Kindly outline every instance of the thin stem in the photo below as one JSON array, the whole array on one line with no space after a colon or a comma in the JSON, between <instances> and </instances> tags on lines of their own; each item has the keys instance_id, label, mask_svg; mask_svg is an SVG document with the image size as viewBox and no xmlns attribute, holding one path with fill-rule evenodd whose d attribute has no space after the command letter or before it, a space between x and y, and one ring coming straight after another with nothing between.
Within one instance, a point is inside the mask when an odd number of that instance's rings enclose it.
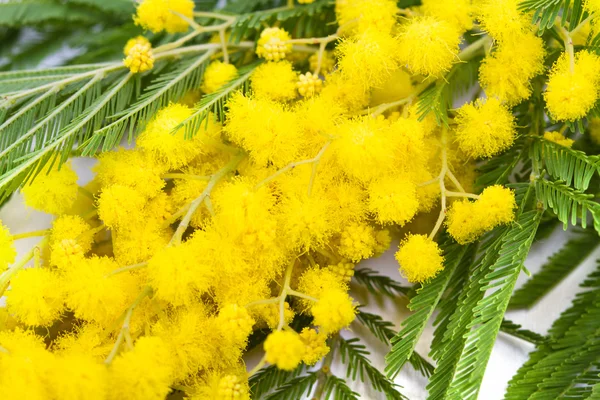
<instances>
[{"instance_id":1,"label":"thin stem","mask_svg":"<svg viewBox=\"0 0 600 400\"><path fill-rule=\"evenodd\" d=\"M273 298L255 301L249 303L244 306L246 308L262 305L272 304L280 302L279 301L279 296Z\"/></svg>"},{"instance_id":2,"label":"thin stem","mask_svg":"<svg viewBox=\"0 0 600 400\"><path fill-rule=\"evenodd\" d=\"M442 131L441 141L442 147L442 166L441 171L439 177L439 183L441 195L441 206L439 215L435 225L432 231L429 236L430 239L433 239L439 230L444 220L446 211L446 198L445 179L446 173L448 169L447 162L447 136L445 127Z\"/></svg>"},{"instance_id":3,"label":"thin stem","mask_svg":"<svg viewBox=\"0 0 600 400\"><path fill-rule=\"evenodd\" d=\"M11 279L13 275L25 267L29 261L33 259L39 250L47 241L47 237L46 237L41 241L29 251L15 264L10 267L1 274L0 275L0 296L1 298L8 287Z\"/></svg>"},{"instance_id":4,"label":"thin stem","mask_svg":"<svg viewBox=\"0 0 600 400\"><path fill-rule=\"evenodd\" d=\"M252 376L258 372L266 363L266 355L261 358L261 359L254 368L252 368L249 372L248 370L248 375L249 377Z\"/></svg>"},{"instance_id":5,"label":"thin stem","mask_svg":"<svg viewBox=\"0 0 600 400\"><path fill-rule=\"evenodd\" d=\"M51 231L51 229L46 229L44 230L40 230L17 234L11 236L11 240L16 240L34 237L43 236L48 235Z\"/></svg>"},{"instance_id":6,"label":"thin stem","mask_svg":"<svg viewBox=\"0 0 600 400\"><path fill-rule=\"evenodd\" d=\"M316 179L317 168L323 155L331 143L332 142L327 142L321 149L317 155L315 156L314 161L312 167L311 175L308 187L308 193L307 191L308 196L310 196L314 185L315 177Z\"/></svg>"},{"instance_id":7,"label":"thin stem","mask_svg":"<svg viewBox=\"0 0 600 400\"><path fill-rule=\"evenodd\" d=\"M225 36L225 28L218 30L220 41L222 46L223 56L224 63L228 64L229 62L229 54L227 48Z\"/></svg>"},{"instance_id":8,"label":"thin stem","mask_svg":"<svg viewBox=\"0 0 600 400\"><path fill-rule=\"evenodd\" d=\"M464 61L469 60L475 56L479 50L491 41L490 37L486 35L472 43L463 49L458 55L459 60Z\"/></svg>"},{"instance_id":9,"label":"thin stem","mask_svg":"<svg viewBox=\"0 0 600 400\"><path fill-rule=\"evenodd\" d=\"M449 168L446 172L446 176L450 179L457 189L462 192L466 192L465 190L458 180Z\"/></svg>"},{"instance_id":10,"label":"thin stem","mask_svg":"<svg viewBox=\"0 0 600 400\"><path fill-rule=\"evenodd\" d=\"M479 199L479 196L475 194L462 192L455 192L446 190L445 192L445 196L448 197L463 197L475 199Z\"/></svg>"},{"instance_id":11,"label":"thin stem","mask_svg":"<svg viewBox=\"0 0 600 400\"><path fill-rule=\"evenodd\" d=\"M579 23L574 29L570 31L570 35L571 37L578 33L580 29L581 29L592 20L595 16L594 14L590 14L587 18Z\"/></svg>"},{"instance_id":12,"label":"thin stem","mask_svg":"<svg viewBox=\"0 0 600 400\"><path fill-rule=\"evenodd\" d=\"M370 113L372 117L375 117L382 114L388 110L395 107L406 104L410 103L429 86L431 82L427 79L421 84L416 87L412 94L406 97L393 102L385 103L376 106L372 112L371 109L365 109L358 114L363 115Z\"/></svg>"},{"instance_id":13,"label":"thin stem","mask_svg":"<svg viewBox=\"0 0 600 400\"><path fill-rule=\"evenodd\" d=\"M119 274L124 272L131 271L147 267L148 263L149 262L141 262L143 263L139 263L122 267L112 271L105 276L108 277Z\"/></svg>"},{"instance_id":14,"label":"thin stem","mask_svg":"<svg viewBox=\"0 0 600 400\"><path fill-rule=\"evenodd\" d=\"M331 373L331 365L333 362L335 354L335 350L339 339L339 334L335 334L329 341L330 352L326 356L320 369L317 384L313 398L319 400L322 398L326 382L328 377Z\"/></svg>"},{"instance_id":15,"label":"thin stem","mask_svg":"<svg viewBox=\"0 0 600 400\"><path fill-rule=\"evenodd\" d=\"M211 176L205 176L197 175L182 173L168 173L162 175L163 180L164 179L181 179L200 180L209 181L211 178Z\"/></svg>"},{"instance_id":16,"label":"thin stem","mask_svg":"<svg viewBox=\"0 0 600 400\"><path fill-rule=\"evenodd\" d=\"M133 345L130 334L130 325L134 309L142 302L144 298L152 294L152 289L148 286L142 290L140 294L126 311L125 314L124 321L116 341L110 353L106 359L105 364L109 365L117 354L120 347L124 339L127 341L128 346L132 347Z\"/></svg>"},{"instance_id":17,"label":"thin stem","mask_svg":"<svg viewBox=\"0 0 600 400\"><path fill-rule=\"evenodd\" d=\"M78 186L78 192L89 199L93 201L95 201L96 200L92 192L91 192L85 188L80 186Z\"/></svg>"},{"instance_id":18,"label":"thin stem","mask_svg":"<svg viewBox=\"0 0 600 400\"><path fill-rule=\"evenodd\" d=\"M575 65L574 48L572 39L570 34L566 29L561 26L560 28L560 32L563 37L563 38L565 49L569 57L570 65L570 71L572 75L574 72Z\"/></svg>"},{"instance_id":19,"label":"thin stem","mask_svg":"<svg viewBox=\"0 0 600 400\"><path fill-rule=\"evenodd\" d=\"M319 299L291 289L288 289L287 292L288 295L294 296L308 300L313 302L317 302L320 300Z\"/></svg>"},{"instance_id":20,"label":"thin stem","mask_svg":"<svg viewBox=\"0 0 600 400\"><path fill-rule=\"evenodd\" d=\"M182 237L190 222L193 215L197 209L203 202L206 197L209 196L214 187L222 178L235 169L245 156L245 153L241 153L235 157L224 167L211 176L209 183L200 196L190 203L185 214L182 219L169 244L170 245L176 245L180 243Z\"/></svg>"},{"instance_id":21,"label":"thin stem","mask_svg":"<svg viewBox=\"0 0 600 400\"><path fill-rule=\"evenodd\" d=\"M285 273L283 286L281 292L279 296L279 322L276 330L279 331L282 329L285 324L285 300L290 289L289 285L291 280L292 272L297 258L294 258L287 268Z\"/></svg>"}]
</instances>

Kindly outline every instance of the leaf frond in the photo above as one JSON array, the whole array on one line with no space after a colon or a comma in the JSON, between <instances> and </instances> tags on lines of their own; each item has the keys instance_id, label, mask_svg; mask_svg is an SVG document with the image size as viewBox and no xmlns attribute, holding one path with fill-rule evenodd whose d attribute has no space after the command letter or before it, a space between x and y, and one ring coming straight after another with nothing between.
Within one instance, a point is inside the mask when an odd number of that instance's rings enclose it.
<instances>
[{"instance_id":1,"label":"leaf frond","mask_svg":"<svg viewBox=\"0 0 600 400\"><path fill-rule=\"evenodd\" d=\"M400 294L405 296L409 296L413 288L406 287L389 277L379 274L375 271L369 268L357 268L354 273L353 280L357 283L364 287L371 293L374 295L385 295L391 298L396 298Z\"/></svg>"}]
</instances>

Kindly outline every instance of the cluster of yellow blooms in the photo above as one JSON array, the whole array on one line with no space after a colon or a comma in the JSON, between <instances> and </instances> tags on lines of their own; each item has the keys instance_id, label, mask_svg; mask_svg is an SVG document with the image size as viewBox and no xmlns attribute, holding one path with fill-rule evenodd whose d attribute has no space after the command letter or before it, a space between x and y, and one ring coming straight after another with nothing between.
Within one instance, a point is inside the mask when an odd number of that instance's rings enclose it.
<instances>
[{"instance_id":1,"label":"cluster of yellow blooms","mask_svg":"<svg viewBox=\"0 0 600 400\"><path fill-rule=\"evenodd\" d=\"M518 10L518 0L457 1L427 0L400 20L395 0L336 0L339 33L326 38L294 39L280 27L265 28L256 44L256 56L265 60L252 72L249 91L234 93L227 102L226 121L222 124L212 116L190 140L179 125L193 114L192 108L177 102L160 109L138 137L135 149L120 149L99 155L95 180L81 188L69 163L49 167L22 190L27 205L57 216L40 245L15 264L14 237L0 224L0 267L9 267L0 277L0 291L6 290L6 308L0 308L0 382L3 398L54 399L163 399L173 387L184 387L197 399L249 399L248 375L242 360L250 334L258 327L273 330L264 343L265 361L289 371L303 362L312 366L330 351L326 340L353 322L356 304L348 292L354 264L388 250L393 233L405 235L396 254L401 274L411 282L427 282L443 268L443 254L434 239L443 223L456 242L468 244L496 226L512 222L516 205L513 191L499 185L486 188L480 196L465 191L473 187L475 160L490 157L510 147L516 136L516 124L509 108L531 95L530 79L543 72L544 46L527 16ZM459 107L450 128L437 126L432 116L419 120L415 103L421 80L440 77L462 59L459 46L474 20L497 43L482 63L480 81L488 97ZM560 57L551 71L545 96L550 115L557 120L572 120L586 114L597 99L600 59L584 51ZM183 32L194 17L192 0L142 0L134 21L150 31ZM151 70L154 61L149 41L140 36L127 43L124 62L133 74ZM217 91L238 74L237 68L226 60L214 60L206 69L200 90L207 94ZM297 312L312 315L312 325L298 333L288 326ZM312 53L300 52L304 72L292 60L295 44L319 44ZM440 212L429 234L417 233L420 216ZM572 143L554 131L546 138L569 147ZM323 49L338 40L334 53ZM32 259L33 268L23 268Z\"/></svg>"}]
</instances>

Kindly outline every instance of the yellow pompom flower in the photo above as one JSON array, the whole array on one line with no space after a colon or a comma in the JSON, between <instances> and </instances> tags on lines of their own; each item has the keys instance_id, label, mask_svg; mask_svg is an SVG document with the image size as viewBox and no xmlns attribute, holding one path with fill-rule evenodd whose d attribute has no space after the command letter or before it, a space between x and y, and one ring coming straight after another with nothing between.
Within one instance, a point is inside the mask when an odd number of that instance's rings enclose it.
<instances>
[{"instance_id":1,"label":"yellow pompom flower","mask_svg":"<svg viewBox=\"0 0 600 400\"><path fill-rule=\"evenodd\" d=\"M400 265L400 272L410 283L422 283L434 277L444 268L443 264L444 258L438 244L431 239L427 235L415 234L409 234L401 243L398 251L395 256Z\"/></svg>"},{"instance_id":2,"label":"yellow pompom flower","mask_svg":"<svg viewBox=\"0 0 600 400\"><path fill-rule=\"evenodd\" d=\"M362 86L363 91L368 91L372 87L380 86L391 74L398 66L399 42L389 34L372 29L359 35L348 38L340 42L336 48L339 68L343 77Z\"/></svg>"},{"instance_id":3,"label":"yellow pompom flower","mask_svg":"<svg viewBox=\"0 0 600 400\"><path fill-rule=\"evenodd\" d=\"M598 0L585 0L584 2L584 6L585 10L589 12L590 14L594 13L594 16L596 20L598 16L599 13L600 15L600 1Z\"/></svg>"},{"instance_id":4,"label":"yellow pompom flower","mask_svg":"<svg viewBox=\"0 0 600 400\"><path fill-rule=\"evenodd\" d=\"M2 221L0 221L0 270L2 270L14 262L17 254L14 245L12 237L7 227L2 224Z\"/></svg>"},{"instance_id":5,"label":"yellow pompom flower","mask_svg":"<svg viewBox=\"0 0 600 400\"><path fill-rule=\"evenodd\" d=\"M330 349L326 344L327 336L325 333L318 332L314 329L305 327L300 334L300 337L305 344L305 348L303 362L308 365L314 365L326 355L329 353Z\"/></svg>"},{"instance_id":6,"label":"yellow pompom flower","mask_svg":"<svg viewBox=\"0 0 600 400\"><path fill-rule=\"evenodd\" d=\"M65 163L58 167L56 162L54 165L50 162L48 167L44 168L33 181L23 187L21 190L24 196L24 200L26 205L37 210L56 215L62 214L71 208L77 198L78 190L77 179L77 175L69 162Z\"/></svg>"},{"instance_id":7,"label":"yellow pompom flower","mask_svg":"<svg viewBox=\"0 0 600 400\"><path fill-rule=\"evenodd\" d=\"M335 5L335 9L338 23L344 32L355 33L362 33L367 30L374 29L384 33L390 33L396 22L396 15L398 11L397 2L392 0L336 0Z\"/></svg>"},{"instance_id":8,"label":"yellow pompom flower","mask_svg":"<svg viewBox=\"0 0 600 400\"><path fill-rule=\"evenodd\" d=\"M549 132L545 132L543 138L556 143L562 146L569 148L571 148L574 142L575 141L571 139L564 136L559 132L555 131L547 131Z\"/></svg>"},{"instance_id":9,"label":"yellow pompom flower","mask_svg":"<svg viewBox=\"0 0 600 400\"><path fill-rule=\"evenodd\" d=\"M98 214L100 218L107 227L114 229L122 227L133 225L139 216L135 215L141 212L146 204L146 200L140 193L129 187L121 185L113 185L103 190L97 202Z\"/></svg>"},{"instance_id":10,"label":"yellow pompom flower","mask_svg":"<svg viewBox=\"0 0 600 400\"><path fill-rule=\"evenodd\" d=\"M88 252L91 248L93 241L93 236L90 234L85 234L92 228L80 215L62 215L53 221L49 244L50 244L51 248L57 245L64 240L75 240L84 253Z\"/></svg>"},{"instance_id":11,"label":"yellow pompom flower","mask_svg":"<svg viewBox=\"0 0 600 400\"><path fill-rule=\"evenodd\" d=\"M300 278L297 290L312 297L320 298L330 291L334 291L346 293L348 289L347 281L346 277L333 271L331 268L310 268L305 271ZM307 301L305 304L311 305L314 304Z\"/></svg>"},{"instance_id":12,"label":"yellow pompom flower","mask_svg":"<svg viewBox=\"0 0 600 400\"><path fill-rule=\"evenodd\" d=\"M153 68L154 64L154 57L151 45L149 44L139 44L139 43L132 46L123 62L126 67L133 73L139 73L147 71Z\"/></svg>"},{"instance_id":13,"label":"yellow pompom flower","mask_svg":"<svg viewBox=\"0 0 600 400\"><path fill-rule=\"evenodd\" d=\"M363 259L366 259L370 257L374 254L374 249L376 245L374 229L369 225L365 223L354 223L347 226L342 230L340 237L340 245L338 250L341 256L347 258L356 263Z\"/></svg>"},{"instance_id":14,"label":"yellow pompom flower","mask_svg":"<svg viewBox=\"0 0 600 400\"><path fill-rule=\"evenodd\" d=\"M475 203L465 199L452 202L447 214L445 223L447 227L447 232L460 244L466 244L475 241L484 231L480 223L475 217L476 210Z\"/></svg>"},{"instance_id":15,"label":"yellow pompom flower","mask_svg":"<svg viewBox=\"0 0 600 400\"><path fill-rule=\"evenodd\" d=\"M171 361L173 357L169 349L159 337L141 337L135 344L133 350L123 353L114 359L109 368L109 376L110 388L108 395L108 400L163 400L171 390L170 386L172 383L173 369Z\"/></svg>"},{"instance_id":16,"label":"yellow pompom flower","mask_svg":"<svg viewBox=\"0 0 600 400\"><path fill-rule=\"evenodd\" d=\"M325 75L331 72L335 67L335 58L332 53L332 52L325 50L322 56L321 63L320 74ZM319 56L318 53L313 53L309 58L309 67L311 71L316 71L318 64L318 60Z\"/></svg>"},{"instance_id":17,"label":"yellow pompom flower","mask_svg":"<svg viewBox=\"0 0 600 400\"><path fill-rule=\"evenodd\" d=\"M292 331L274 331L268 335L264 343L265 356L268 363L275 364L280 369L290 371L296 368L303 359L305 351L305 344L297 333Z\"/></svg>"},{"instance_id":18,"label":"yellow pompom flower","mask_svg":"<svg viewBox=\"0 0 600 400\"><path fill-rule=\"evenodd\" d=\"M201 88L202 91L207 94L214 93L230 81L237 76L237 69L233 64L221 62L219 59L209 64L205 71Z\"/></svg>"},{"instance_id":19,"label":"yellow pompom flower","mask_svg":"<svg viewBox=\"0 0 600 400\"><path fill-rule=\"evenodd\" d=\"M127 56L132 48L136 45L138 44L145 45L151 45L150 41L145 37L141 35L137 36L137 37L129 39L126 44L123 51L124 55Z\"/></svg>"},{"instance_id":20,"label":"yellow pompom flower","mask_svg":"<svg viewBox=\"0 0 600 400\"><path fill-rule=\"evenodd\" d=\"M342 283L343 282L349 283L354 275L354 270L355 264L341 261L337 264L332 265L328 265L328 269L334 273ZM377 241L376 244L377 247Z\"/></svg>"},{"instance_id":21,"label":"yellow pompom flower","mask_svg":"<svg viewBox=\"0 0 600 400\"><path fill-rule=\"evenodd\" d=\"M310 310L314 318L313 323L321 328L322 331L327 334L332 334L348 326L354 320L356 311L352 299L345 291L333 289L325 292L319 299L319 301L313 304Z\"/></svg>"},{"instance_id":22,"label":"yellow pompom flower","mask_svg":"<svg viewBox=\"0 0 600 400\"><path fill-rule=\"evenodd\" d=\"M417 212L419 207L419 202L417 198L416 185L409 180L390 175L388 175L372 181L368 188L368 209L375 217L378 223L383 224L397 224L402 226L411 220Z\"/></svg>"},{"instance_id":23,"label":"yellow pompom flower","mask_svg":"<svg viewBox=\"0 0 600 400\"><path fill-rule=\"evenodd\" d=\"M284 61L278 62L270 62L264 63L258 66L253 73L250 79L251 83L251 88L255 97L260 98L264 98L276 101L287 101L296 98L296 88L297 74L293 69L292 64L288 61Z\"/></svg>"},{"instance_id":24,"label":"yellow pompom flower","mask_svg":"<svg viewBox=\"0 0 600 400\"><path fill-rule=\"evenodd\" d=\"M144 130L137 139L137 145L151 154L157 162L161 163L169 169L177 169L190 162L192 159L201 154L203 149L202 132L197 133L192 139L185 139L185 130L183 127L174 132L173 131L179 124L192 115L192 110L188 107L184 105L176 103L172 103L158 111L153 119L149 122ZM209 122L208 129L216 129L216 124Z\"/></svg>"},{"instance_id":25,"label":"yellow pompom flower","mask_svg":"<svg viewBox=\"0 0 600 400\"><path fill-rule=\"evenodd\" d=\"M572 62L567 54L562 55L553 66L548 79L548 84L544 93L547 109L551 117L557 121L572 121L585 117L598 99L598 87L600 79L600 57L587 51L579 51Z\"/></svg>"},{"instance_id":26,"label":"yellow pompom flower","mask_svg":"<svg viewBox=\"0 0 600 400\"><path fill-rule=\"evenodd\" d=\"M498 99L490 98L485 101L479 99L473 103L468 103L459 108L455 120L457 124L455 132L456 140L461 150L470 156L475 158L490 157L497 154L511 146L515 138L516 134L514 117L508 109L500 103Z\"/></svg>"},{"instance_id":27,"label":"yellow pompom flower","mask_svg":"<svg viewBox=\"0 0 600 400\"><path fill-rule=\"evenodd\" d=\"M472 0L459 0L450 2L445 0L423 0L422 3L421 10L424 15L435 17L441 20L445 20L451 23L462 31L466 31L472 28L473 24L473 7Z\"/></svg>"},{"instance_id":28,"label":"yellow pompom flower","mask_svg":"<svg viewBox=\"0 0 600 400\"><path fill-rule=\"evenodd\" d=\"M389 229L382 229L377 231L376 238L375 257L379 257L390 247L391 241L391 235Z\"/></svg>"},{"instance_id":29,"label":"yellow pompom flower","mask_svg":"<svg viewBox=\"0 0 600 400\"><path fill-rule=\"evenodd\" d=\"M263 30L257 43L256 54L260 57L265 59L268 61L279 61L285 59L287 53L292 52L292 44L286 42L291 40L289 33L282 29L277 27L271 27Z\"/></svg>"},{"instance_id":30,"label":"yellow pompom flower","mask_svg":"<svg viewBox=\"0 0 600 400\"><path fill-rule=\"evenodd\" d=\"M327 101L336 105L349 113L356 112L369 104L369 92L365 91L362 83L351 80L336 71L328 76L324 86L319 97L323 98Z\"/></svg>"},{"instance_id":31,"label":"yellow pompom flower","mask_svg":"<svg viewBox=\"0 0 600 400\"><path fill-rule=\"evenodd\" d=\"M63 309L64 299L62 287L59 276L52 270L45 268L28 268L18 272L11 280L10 290L6 292L8 310L20 321L25 324L31 326L48 326L59 317Z\"/></svg>"},{"instance_id":32,"label":"yellow pompom flower","mask_svg":"<svg viewBox=\"0 0 600 400\"><path fill-rule=\"evenodd\" d=\"M230 304L221 308L218 315L217 320L223 331L225 336L233 339L234 343L241 345L245 343L248 337L252 332L252 328L255 322L255 321L249 314L247 309L236 304Z\"/></svg>"},{"instance_id":33,"label":"yellow pompom flower","mask_svg":"<svg viewBox=\"0 0 600 400\"><path fill-rule=\"evenodd\" d=\"M180 14L189 19L193 19L194 3L192 0L142 0L137 7L137 11L133 21L138 25L155 33L165 30L169 33L185 32L188 28L188 22L176 14Z\"/></svg>"},{"instance_id":34,"label":"yellow pompom flower","mask_svg":"<svg viewBox=\"0 0 600 400\"><path fill-rule=\"evenodd\" d=\"M296 84L298 91L303 97L310 97L321 92L322 86L322 81L319 76L311 73L312 72L308 72L300 75L298 80Z\"/></svg>"},{"instance_id":35,"label":"yellow pompom flower","mask_svg":"<svg viewBox=\"0 0 600 400\"><path fill-rule=\"evenodd\" d=\"M461 41L461 32L449 22L432 17L419 17L410 20L400 27L398 53L401 63L406 65L412 72L416 74L437 76L446 72L458 58L459 45Z\"/></svg>"},{"instance_id":36,"label":"yellow pompom flower","mask_svg":"<svg viewBox=\"0 0 600 400\"><path fill-rule=\"evenodd\" d=\"M475 203L476 209L476 216L481 218L483 228L488 231L499 225L506 224L514 220L514 211L517 207L515 199L515 195L513 191L500 185L493 185L484 189L479 198Z\"/></svg>"},{"instance_id":37,"label":"yellow pompom flower","mask_svg":"<svg viewBox=\"0 0 600 400\"><path fill-rule=\"evenodd\" d=\"M530 97L532 91L530 82L532 78L544 71L543 65L545 53L543 39L532 33L515 35L515 36L501 43L493 54L483 59L479 72L479 80L488 97L496 97L509 105L514 105Z\"/></svg>"},{"instance_id":38,"label":"yellow pompom flower","mask_svg":"<svg viewBox=\"0 0 600 400\"><path fill-rule=\"evenodd\" d=\"M153 288L155 288L155 297L168 302L176 306L189 305L204 292L209 288L212 282L213 274L209 266L199 264L196 259L191 245L185 243L179 246L167 247L157 252L150 260L147 267L148 279Z\"/></svg>"},{"instance_id":39,"label":"yellow pompom flower","mask_svg":"<svg viewBox=\"0 0 600 400\"><path fill-rule=\"evenodd\" d=\"M520 0L481 0L476 7L476 13L482 29L485 31L497 41L503 41L514 35L519 35L533 29L530 16L524 13L519 10Z\"/></svg>"},{"instance_id":40,"label":"yellow pompom flower","mask_svg":"<svg viewBox=\"0 0 600 400\"><path fill-rule=\"evenodd\" d=\"M239 376L235 375L225 375L220 379L218 383L217 396L215 400L250 400L250 396L248 384L247 380L243 381Z\"/></svg>"},{"instance_id":41,"label":"yellow pompom flower","mask_svg":"<svg viewBox=\"0 0 600 400\"><path fill-rule=\"evenodd\" d=\"M109 389L108 375L106 367L89 356L82 354L69 354L58 357L50 370L47 378L49 382L49 398L65 400L77 400L81 399L92 400L105 400Z\"/></svg>"}]
</instances>

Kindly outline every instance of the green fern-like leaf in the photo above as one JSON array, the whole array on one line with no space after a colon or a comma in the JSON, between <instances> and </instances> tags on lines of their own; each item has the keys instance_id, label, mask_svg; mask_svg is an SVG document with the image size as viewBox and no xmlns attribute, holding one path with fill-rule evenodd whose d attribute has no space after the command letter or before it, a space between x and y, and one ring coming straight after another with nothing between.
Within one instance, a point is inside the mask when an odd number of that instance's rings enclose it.
<instances>
[{"instance_id":1,"label":"green fern-like leaf","mask_svg":"<svg viewBox=\"0 0 600 400\"><path fill-rule=\"evenodd\" d=\"M539 24L540 32L552 28L558 18L561 17L560 24L568 29L569 31L575 28L585 14L583 8L583 0L523 0L520 5L521 10L527 12L533 12L533 24Z\"/></svg>"},{"instance_id":2,"label":"green fern-like leaf","mask_svg":"<svg viewBox=\"0 0 600 400\"><path fill-rule=\"evenodd\" d=\"M540 165L544 165L547 171L552 177L564 181L566 185L573 186L578 190L584 191L588 188L590 181L596 172L600 172L600 156L589 156L580 151L574 150L545 139L541 137L535 137L533 146L531 146L531 158Z\"/></svg>"},{"instance_id":3,"label":"green fern-like leaf","mask_svg":"<svg viewBox=\"0 0 600 400\"><path fill-rule=\"evenodd\" d=\"M90 24L97 22L97 18L87 10L65 3L49 0L8 0L0 4L0 26L16 27L51 22L71 23L76 22L82 22Z\"/></svg>"},{"instance_id":4,"label":"green fern-like leaf","mask_svg":"<svg viewBox=\"0 0 600 400\"><path fill-rule=\"evenodd\" d=\"M387 276L380 275L374 270L367 268L357 268L354 273L353 280L365 288L371 293L375 295L385 295L391 298L395 298L400 294L408 297L413 289L404 286Z\"/></svg>"},{"instance_id":5,"label":"green fern-like leaf","mask_svg":"<svg viewBox=\"0 0 600 400\"><path fill-rule=\"evenodd\" d=\"M275 389L284 385L293 379L297 378L304 370L304 365L300 364L295 370L289 371L282 370L273 365L262 369L252 376L250 377L249 382L250 390L252 394L252 398L260 399Z\"/></svg>"},{"instance_id":6,"label":"green fern-like leaf","mask_svg":"<svg viewBox=\"0 0 600 400\"><path fill-rule=\"evenodd\" d=\"M479 175L476 180L476 187L480 190L488 186L496 184L505 184L520 160L524 158L527 153L526 150L528 143L522 136L515 141L512 147L502 154L493 158L486 162L478 168Z\"/></svg>"},{"instance_id":7,"label":"green fern-like leaf","mask_svg":"<svg viewBox=\"0 0 600 400\"><path fill-rule=\"evenodd\" d=\"M398 375L403 365L409 360L414 349L427 323L438 304L446 288L455 269L460 262L467 248L452 244L446 244L443 248L445 257L444 270L429 282L424 284L421 288L417 290L417 294L412 298L408 306L411 311L415 311L402 324L402 328L398 334L392 341L393 345L391 351L386 357L386 374L391 377Z\"/></svg>"},{"instance_id":8,"label":"green fern-like leaf","mask_svg":"<svg viewBox=\"0 0 600 400\"><path fill-rule=\"evenodd\" d=\"M334 375L330 374L325 377L325 383L323 389L323 395L325 399L340 400L360 400L359 394L351 390L343 379L339 378Z\"/></svg>"},{"instance_id":9,"label":"green fern-like leaf","mask_svg":"<svg viewBox=\"0 0 600 400\"><path fill-rule=\"evenodd\" d=\"M584 229L587 225L587 213L590 212L596 231L600 232L600 204L593 201L593 195L586 194L575 190L559 181L553 182L543 179L536 179L535 186L538 200L542 203L544 207L552 209L560 221L564 223L565 230L570 221L573 226L578 225L578 220Z\"/></svg>"},{"instance_id":10,"label":"green fern-like leaf","mask_svg":"<svg viewBox=\"0 0 600 400\"><path fill-rule=\"evenodd\" d=\"M340 338L339 341L340 356L343 364L347 366L347 370L346 377L355 380L359 379L363 383L367 377L374 389L385 394L388 399L406 399L397 389L397 386L376 368L372 365L367 357L369 353L364 345L360 344L359 339L355 338L347 340Z\"/></svg>"},{"instance_id":11,"label":"green fern-like leaf","mask_svg":"<svg viewBox=\"0 0 600 400\"><path fill-rule=\"evenodd\" d=\"M544 336L532 331L522 328L522 326L513 322L509 320L504 319L501 324L500 329L503 332L510 335L527 341L531 343L536 344L544 343L547 340Z\"/></svg>"},{"instance_id":12,"label":"green fern-like leaf","mask_svg":"<svg viewBox=\"0 0 600 400\"><path fill-rule=\"evenodd\" d=\"M530 358L517 372L510 382L505 396L506 400L573 398L589 398L598 382L597 372L600 360L600 268L597 268L581 286L586 290L577 295L570 308L563 312L550 328L547 342L538 345L535 351L530 354Z\"/></svg>"},{"instance_id":13,"label":"green fern-like leaf","mask_svg":"<svg viewBox=\"0 0 600 400\"><path fill-rule=\"evenodd\" d=\"M540 271L533 276L519 289L515 291L509 305L510 308L528 308L532 306L549 292L582 262L586 259L589 254L596 248L600 241L598 234L594 231L585 230L576 232L574 237L567 242L560 250L551 256L545 264L541 267Z\"/></svg>"},{"instance_id":14,"label":"green fern-like leaf","mask_svg":"<svg viewBox=\"0 0 600 400\"><path fill-rule=\"evenodd\" d=\"M297 400L302 398L306 394L311 392L318 378L318 372L309 372L308 374L294 378L278 388L272 393L265 398L265 400Z\"/></svg>"},{"instance_id":15,"label":"green fern-like leaf","mask_svg":"<svg viewBox=\"0 0 600 400\"><path fill-rule=\"evenodd\" d=\"M451 399L476 399L483 375L506 310L515 284L527 255L534 239L536 230L541 218L541 211L535 210L522 213L518 219L503 237L497 259L490 267L482 281L481 291L487 291L493 289L492 293L482 298L473 309L473 319L469 322L465 345L457 362L454 375L449 383L446 398Z\"/></svg>"}]
</instances>

